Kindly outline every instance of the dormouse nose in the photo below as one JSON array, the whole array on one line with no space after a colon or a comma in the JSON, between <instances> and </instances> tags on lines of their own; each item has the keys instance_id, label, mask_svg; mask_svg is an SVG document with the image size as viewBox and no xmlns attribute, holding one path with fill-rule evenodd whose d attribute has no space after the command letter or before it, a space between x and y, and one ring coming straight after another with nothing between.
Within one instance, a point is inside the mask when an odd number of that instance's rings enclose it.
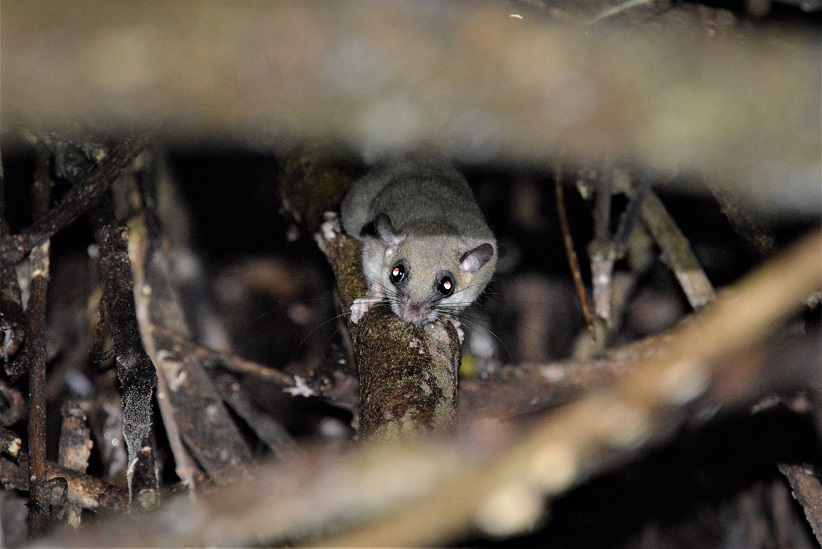
<instances>
[{"instance_id":1,"label":"dormouse nose","mask_svg":"<svg viewBox=\"0 0 822 549\"><path fill-rule=\"evenodd\" d=\"M408 302L401 305L400 310L400 317L406 322L416 324L426 319L430 312L430 309L427 304Z\"/></svg>"}]
</instances>

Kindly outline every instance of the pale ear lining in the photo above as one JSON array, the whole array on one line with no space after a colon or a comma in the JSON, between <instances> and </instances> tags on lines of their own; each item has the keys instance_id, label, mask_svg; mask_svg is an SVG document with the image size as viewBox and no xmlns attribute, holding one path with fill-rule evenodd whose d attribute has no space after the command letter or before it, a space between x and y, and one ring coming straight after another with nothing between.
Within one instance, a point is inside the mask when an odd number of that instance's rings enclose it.
<instances>
[{"instance_id":1,"label":"pale ear lining","mask_svg":"<svg viewBox=\"0 0 822 549\"><path fill-rule=\"evenodd\" d=\"M461 271L466 272L476 272L492 258L494 253L493 246L489 243L486 242L467 252L461 257L459 266Z\"/></svg>"},{"instance_id":2,"label":"pale ear lining","mask_svg":"<svg viewBox=\"0 0 822 549\"><path fill-rule=\"evenodd\" d=\"M395 246L401 242L402 242L403 238L394 228L388 215L384 213L379 213L374 220L374 228L377 235L380 240L386 247Z\"/></svg>"}]
</instances>

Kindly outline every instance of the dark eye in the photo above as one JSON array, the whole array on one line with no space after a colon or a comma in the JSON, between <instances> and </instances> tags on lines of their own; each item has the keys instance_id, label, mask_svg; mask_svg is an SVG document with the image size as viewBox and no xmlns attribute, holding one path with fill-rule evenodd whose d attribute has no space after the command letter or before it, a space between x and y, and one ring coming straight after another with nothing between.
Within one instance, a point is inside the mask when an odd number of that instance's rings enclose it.
<instances>
[{"instance_id":1,"label":"dark eye","mask_svg":"<svg viewBox=\"0 0 822 549\"><path fill-rule=\"evenodd\" d=\"M437 290L446 297L452 294L454 290L454 283L452 279L448 276L444 276L438 281Z\"/></svg>"},{"instance_id":2,"label":"dark eye","mask_svg":"<svg viewBox=\"0 0 822 549\"><path fill-rule=\"evenodd\" d=\"M406 273L406 267L402 264L397 264L391 269L390 278L391 282L396 285L400 283L404 280Z\"/></svg>"}]
</instances>

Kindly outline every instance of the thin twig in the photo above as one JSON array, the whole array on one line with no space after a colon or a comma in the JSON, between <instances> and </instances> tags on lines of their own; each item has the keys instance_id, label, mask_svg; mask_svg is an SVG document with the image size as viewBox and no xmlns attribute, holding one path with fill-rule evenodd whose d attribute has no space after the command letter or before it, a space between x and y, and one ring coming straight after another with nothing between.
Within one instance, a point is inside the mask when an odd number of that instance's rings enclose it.
<instances>
[{"instance_id":1,"label":"thin twig","mask_svg":"<svg viewBox=\"0 0 822 549\"><path fill-rule=\"evenodd\" d=\"M564 193L562 183L562 177L561 170L558 166L555 173L555 188L556 202L560 226L563 236L563 240L572 276L584 317L589 330L594 331L594 319L588 303L586 290L583 282L578 260L571 235L564 203Z\"/></svg>"},{"instance_id":2,"label":"thin twig","mask_svg":"<svg viewBox=\"0 0 822 549\"><path fill-rule=\"evenodd\" d=\"M28 423L30 468L29 473L29 494L30 498L29 519L29 534L32 539L43 534L48 519L47 515L48 503L38 499L37 495L42 495L37 486L46 480L46 303L49 278L49 239L32 248L30 259L31 283L27 312L29 320L28 336L29 370L29 414ZM37 165L33 188L33 216L35 220L41 219L47 214L52 183L49 175L50 165L50 155L41 143L37 149Z\"/></svg>"},{"instance_id":3,"label":"thin twig","mask_svg":"<svg viewBox=\"0 0 822 549\"><path fill-rule=\"evenodd\" d=\"M656 194L649 191L648 195L642 204L642 218L661 250L661 258L674 273L682 288L690 304L694 309L698 309L715 299L716 294L710 281L696 258L688 240L681 232L663 204Z\"/></svg>"},{"instance_id":4,"label":"thin twig","mask_svg":"<svg viewBox=\"0 0 822 549\"><path fill-rule=\"evenodd\" d=\"M182 347L187 353L194 353L207 365L214 363L222 364L228 370L268 381L284 388L293 388L296 384L293 377L279 370L238 356L231 352L216 350L194 342L164 327L156 325L151 325L150 330L156 337L166 339L174 344Z\"/></svg>"},{"instance_id":5,"label":"thin twig","mask_svg":"<svg viewBox=\"0 0 822 549\"><path fill-rule=\"evenodd\" d=\"M604 340L605 330L611 323L611 310L612 294L611 283L616 252L610 229L611 216L612 176L609 174L599 180L596 191L594 213L594 238L588 249L591 267L594 309L597 321L596 337L597 343L601 346Z\"/></svg>"},{"instance_id":6,"label":"thin twig","mask_svg":"<svg viewBox=\"0 0 822 549\"><path fill-rule=\"evenodd\" d=\"M622 259L627 249L630 236L638 221L642 210L642 205L651 189L651 179L646 177L641 180L634 191L622 215L614 238L616 251L616 259Z\"/></svg>"},{"instance_id":7,"label":"thin twig","mask_svg":"<svg viewBox=\"0 0 822 549\"><path fill-rule=\"evenodd\" d=\"M60 202L43 217L39 219L20 233L0 242L0 265L9 265L17 262L31 251L33 247L42 243L72 222L95 205L98 198L107 190L110 185L136 157L146 144L146 138L142 136L127 139L113 148L102 162L89 171L79 174L80 184L74 185Z\"/></svg>"}]
</instances>

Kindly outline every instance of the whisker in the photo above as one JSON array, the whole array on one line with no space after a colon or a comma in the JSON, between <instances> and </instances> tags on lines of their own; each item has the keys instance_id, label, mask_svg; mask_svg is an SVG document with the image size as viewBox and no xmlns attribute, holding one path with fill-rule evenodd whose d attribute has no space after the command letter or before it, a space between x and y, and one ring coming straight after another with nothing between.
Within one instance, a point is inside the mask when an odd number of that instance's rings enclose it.
<instances>
[{"instance_id":1,"label":"whisker","mask_svg":"<svg viewBox=\"0 0 822 549\"><path fill-rule=\"evenodd\" d=\"M509 350L503 341L494 331L489 328L485 326L478 325L478 323L473 322L468 322L464 317L459 320L474 331L478 331L482 330L488 333L494 337L499 343L505 351L508 357L508 360L513 360L513 357Z\"/></svg>"},{"instance_id":2,"label":"whisker","mask_svg":"<svg viewBox=\"0 0 822 549\"><path fill-rule=\"evenodd\" d=\"M284 310L293 305L298 305L308 303L326 301L332 300L331 295L323 297L310 298L283 303L279 304L263 313L252 320L256 322L267 316Z\"/></svg>"}]
</instances>

